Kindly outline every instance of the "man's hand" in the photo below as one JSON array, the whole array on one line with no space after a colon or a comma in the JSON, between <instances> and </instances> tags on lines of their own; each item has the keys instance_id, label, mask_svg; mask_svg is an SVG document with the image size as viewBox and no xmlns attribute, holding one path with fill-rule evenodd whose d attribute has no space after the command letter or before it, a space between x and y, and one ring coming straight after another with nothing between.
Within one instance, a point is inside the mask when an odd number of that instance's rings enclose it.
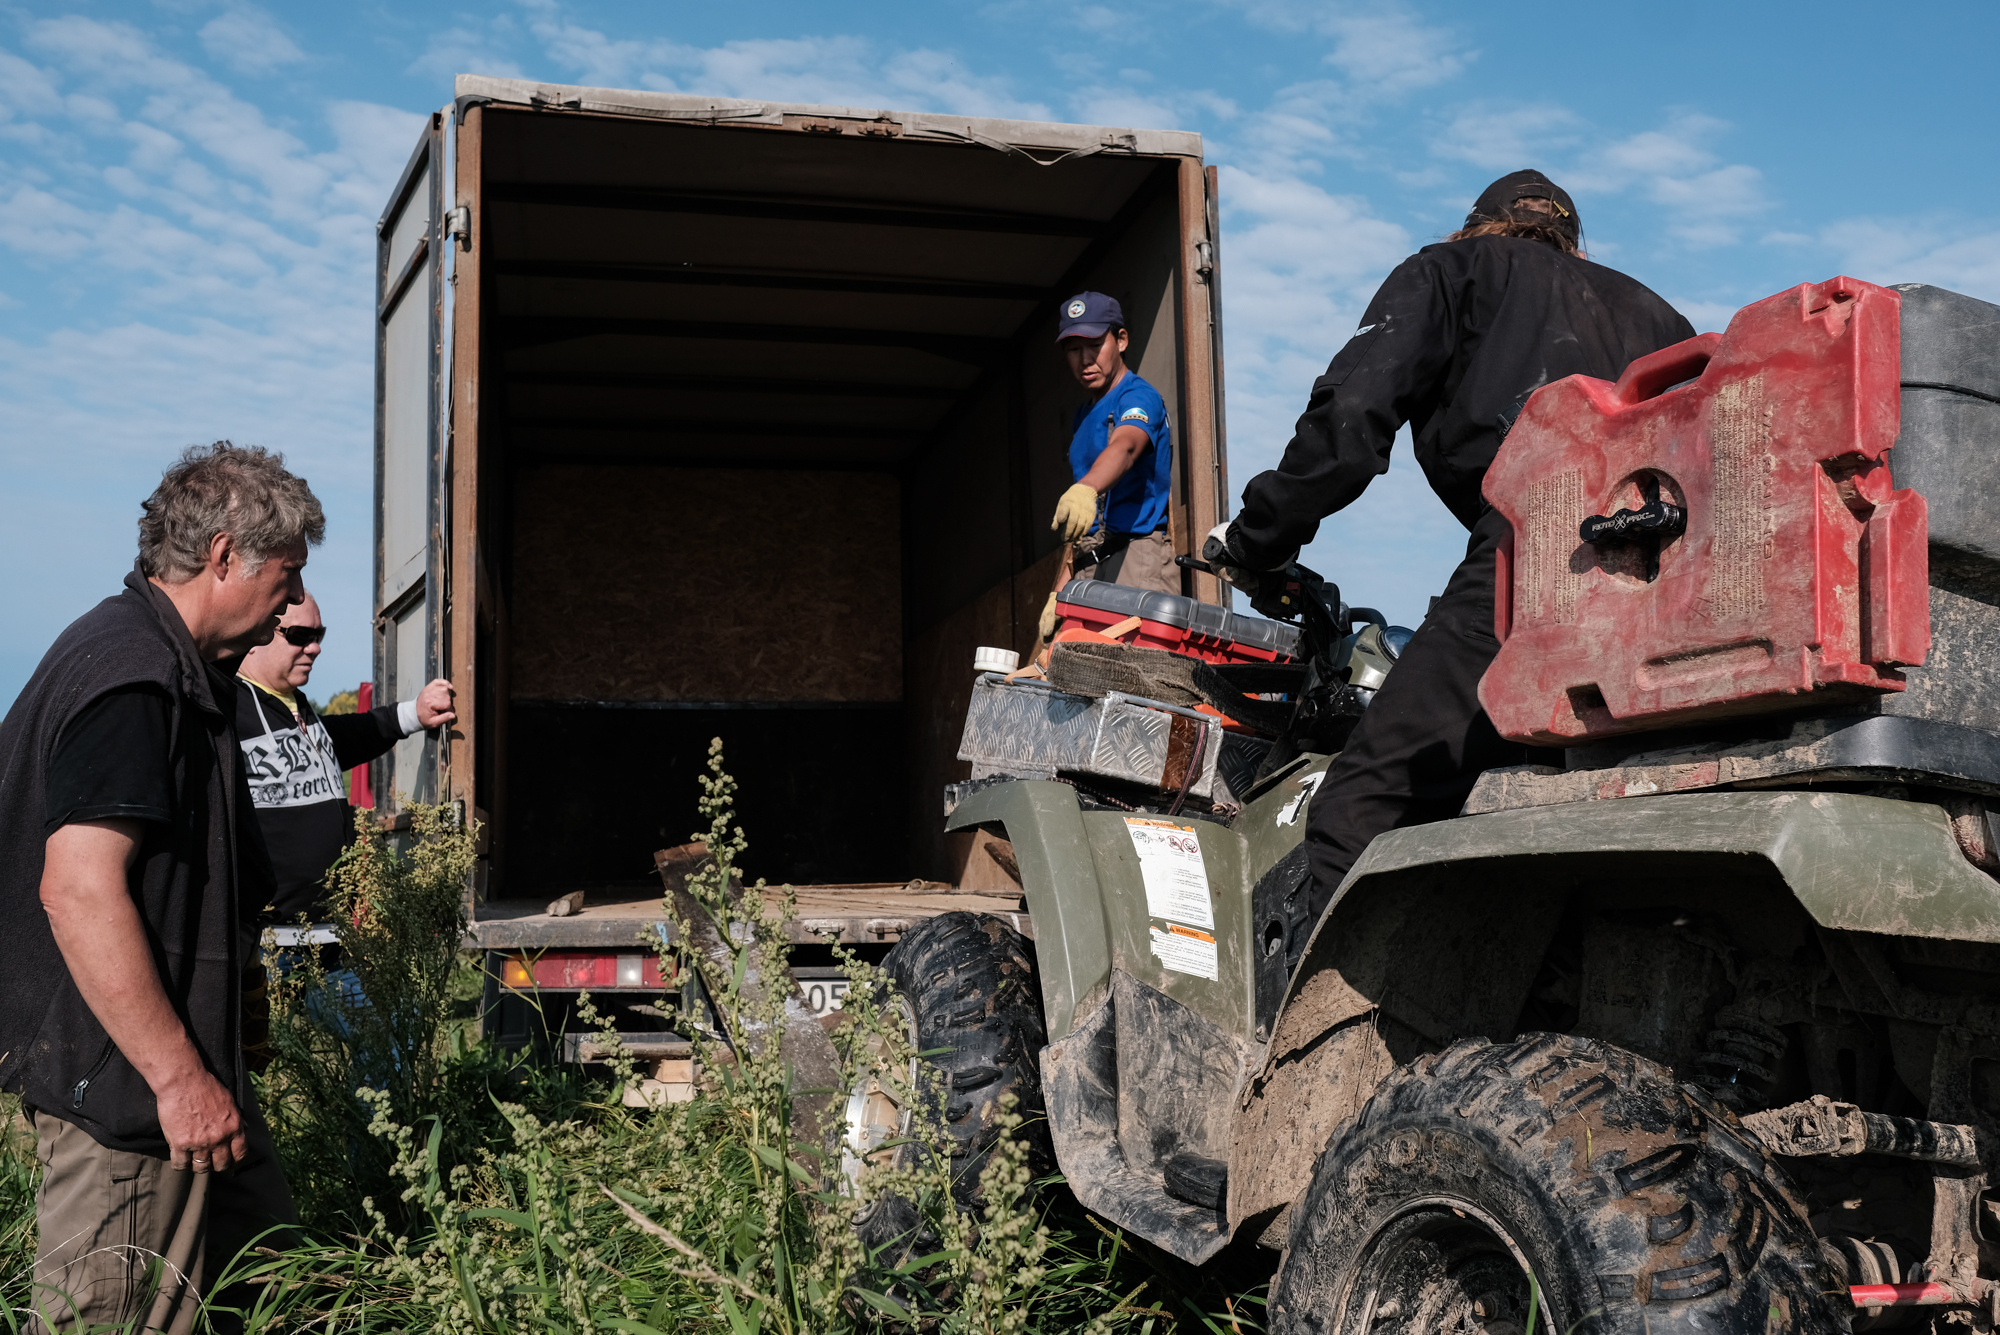
<instances>
[{"instance_id":1,"label":"man's hand","mask_svg":"<svg viewBox=\"0 0 2000 1335\"><path fill-rule=\"evenodd\" d=\"M1099 493L1087 484L1079 482L1067 489L1059 500L1051 527L1062 542L1073 543L1087 534L1096 523Z\"/></svg>"},{"instance_id":2,"label":"man's hand","mask_svg":"<svg viewBox=\"0 0 2000 1335\"><path fill-rule=\"evenodd\" d=\"M428 730L455 721L456 715L453 708L455 689L447 679L440 678L432 681L417 695L415 702L418 722L421 728Z\"/></svg>"},{"instance_id":3,"label":"man's hand","mask_svg":"<svg viewBox=\"0 0 2000 1335\"><path fill-rule=\"evenodd\" d=\"M197 1172L222 1171L246 1157L246 1136L238 1109L228 1091L205 1069L196 1069L179 1082L155 1090L160 1123L169 1146L170 1164Z\"/></svg>"},{"instance_id":4,"label":"man's hand","mask_svg":"<svg viewBox=\"0 0 2000 1335\"><path fill-rule=\"evenodd\" d=\"M1226 583L1253 593L1257 586L1255 573L1241 564L1241 558L1230 550L1229 537L1233 521L1223 521L1212 529L1205 539L1201 551L1201 558L1210 564L1216 575Z\"/></svg>"},{"instance_id":5,"label":"man's hand","mask_svg":"<svg viewBox=\"0 0 2000 1335\"><path fill-rule=\"evenodd\" d=\"M143 841L144 823L131 820L98 820L67 823L47 838L40 894L57 946L84 1001L115 1045L153 1090L174 1165L199 1172L223 1169L244 1154L244 1132L232 1096L208 1070L161 983L144 927L127 882Z\"/></svg>"}]
</instances>

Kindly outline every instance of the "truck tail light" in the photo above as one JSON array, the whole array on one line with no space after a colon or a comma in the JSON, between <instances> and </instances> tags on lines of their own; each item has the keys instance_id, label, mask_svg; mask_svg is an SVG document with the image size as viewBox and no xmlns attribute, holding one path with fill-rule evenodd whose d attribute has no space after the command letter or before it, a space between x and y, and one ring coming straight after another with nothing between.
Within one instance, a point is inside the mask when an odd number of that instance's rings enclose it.
<instances>
[{"instance_id":1,"label":"truck tail light","mask_svg":"<svg viewBox=\"0 0 2000 1335\"><path fill-rule=\"evenodd\" d=\"M673 967L663 972L657 955L583 950L550 950L531 954L523 953L506 956L501 967L501 984L514 989L586 990L635 990L656 991L678 985Z\"/></svg>"}]
</instances>

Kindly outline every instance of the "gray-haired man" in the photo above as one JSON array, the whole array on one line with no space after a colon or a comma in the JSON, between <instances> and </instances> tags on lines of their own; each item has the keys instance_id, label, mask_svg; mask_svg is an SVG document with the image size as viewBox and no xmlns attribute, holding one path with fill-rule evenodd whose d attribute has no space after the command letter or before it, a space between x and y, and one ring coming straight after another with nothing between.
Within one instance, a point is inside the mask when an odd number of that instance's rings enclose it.
<instances>
[{"instance_id":1,"label":"gray-haired man","mask_svg":"<svg viewBox=\"0 0 2000 1335\"><path fill-rule=\"evenodd\" d=\"M265 901L271 883L233 732L235 667L247 650L270 640L286 607L303 597L300 570L325 529L320 503L274 454L222 444L188 449L144 505L138 563L124 587L62 632L0 726L0 932L9 945L0 980L0 1087L19 1094L33 1117L44 1175L39 1195L38 1305L58 1328L111 1324L177 1332L192 1329L201 1290L241 1244L269 1225L296 1222L292 1202L246 1077L241 1032L241 976L257 962L243 925Z\"/></svg>"}]
</instances>

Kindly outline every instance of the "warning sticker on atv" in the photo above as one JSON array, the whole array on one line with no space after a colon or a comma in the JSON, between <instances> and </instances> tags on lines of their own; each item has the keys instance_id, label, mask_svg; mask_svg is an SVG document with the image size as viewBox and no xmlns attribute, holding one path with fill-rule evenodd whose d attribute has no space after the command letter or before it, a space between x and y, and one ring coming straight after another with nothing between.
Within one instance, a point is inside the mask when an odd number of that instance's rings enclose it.
<instances>
[{"instance_id":1,"label":"warning sticker on atv","mask_svg":"<svg viewBox=\"0 0 2000 1335\"><path fill-rule=\"evenodd\" d=\"M1152 953L1169 969L1214 980L1218 978L1217 948L1213 932L1215 924L1206 870L1195 827L1164 820L1128 816L1126 822L1139 862L1151 926Z\"/></svg>"},{"instance_id":2,"label":"warning sticker on atv","mask_svg":"<svg viewBox=\"0 0 2000 1335\"><path fill-rule=\"evenodd\" d=\"M1129 817L1125 819L1140 863L1149 916L1213 931L1214 924L1205 865L1194 827L1156 819Z\"/></svg>"},{"instance_id":3,"label":"warning sticker on atv","mask_svg":"<svg viewBox=\"0 0 2000 1335\"><path fill-rule=\"evenodd\" d=\"M1198 976L1213 981L1219 978L1218 950L1214 937L1205 931L1170 923L1163 928L1157 924L1150 927L1151 951L1167 969Z\"/></svg>"}]
</instances>

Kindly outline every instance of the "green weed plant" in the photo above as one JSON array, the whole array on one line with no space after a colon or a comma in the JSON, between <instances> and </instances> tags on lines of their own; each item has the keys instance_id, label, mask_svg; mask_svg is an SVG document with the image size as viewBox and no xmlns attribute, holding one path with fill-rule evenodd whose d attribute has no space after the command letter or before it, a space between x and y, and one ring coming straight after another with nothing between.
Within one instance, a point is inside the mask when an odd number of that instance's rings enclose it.
<instances>
[{"instance_id":1,"label":"green weed plant","mask_svg":"<svg viewBox=\"0 0 2000 1335\"><path fill-rule=\"evenodd\" d=\"M890 984L881 970L844 956L852 987L833 1035L840 1090L803 1088L780 1034L798 1000L785 967L792 892L745 881L738 868L747 847L718 743L702 782L708 861L688 878L686 900L667 902L674 944L652 943L681 991L662 996L657 1010L693 1044L699 1079L691 1102L629 1107L623 1092L645 1089L643 1065L585 999L579 1008L610 1055L611 1087L501 1059L449 1021L476 832L443 807L412 806L409 830L393 834L365 824L333 875L342 965L356 973L367 1001L340 997L319 961L303 960L272 988L272 1065L259 1084L306 1226L239 1256L211 1290L213 1325L253 1332L547 1332L551 1335L848 1335L895 1330L957 1335L1051 1332L1147 1335L1260 1330L1245 1299L1213 1271L1195 1272L1085 1215L1058 1181L1033 1181L1019 1113L986 1164L969 1213L955 1206L937 1077L891 1018ZM808 1115L870 1077L886 1082L912 1115L851 1174L838 1127ZM0 1260L10 1300L24 1284L33 1250L33 1147L0 1143ZM855 1214L888 1193L914 1204L921 1226L872 1252L855 1231Z\"/></svg>"}]
</instances>

